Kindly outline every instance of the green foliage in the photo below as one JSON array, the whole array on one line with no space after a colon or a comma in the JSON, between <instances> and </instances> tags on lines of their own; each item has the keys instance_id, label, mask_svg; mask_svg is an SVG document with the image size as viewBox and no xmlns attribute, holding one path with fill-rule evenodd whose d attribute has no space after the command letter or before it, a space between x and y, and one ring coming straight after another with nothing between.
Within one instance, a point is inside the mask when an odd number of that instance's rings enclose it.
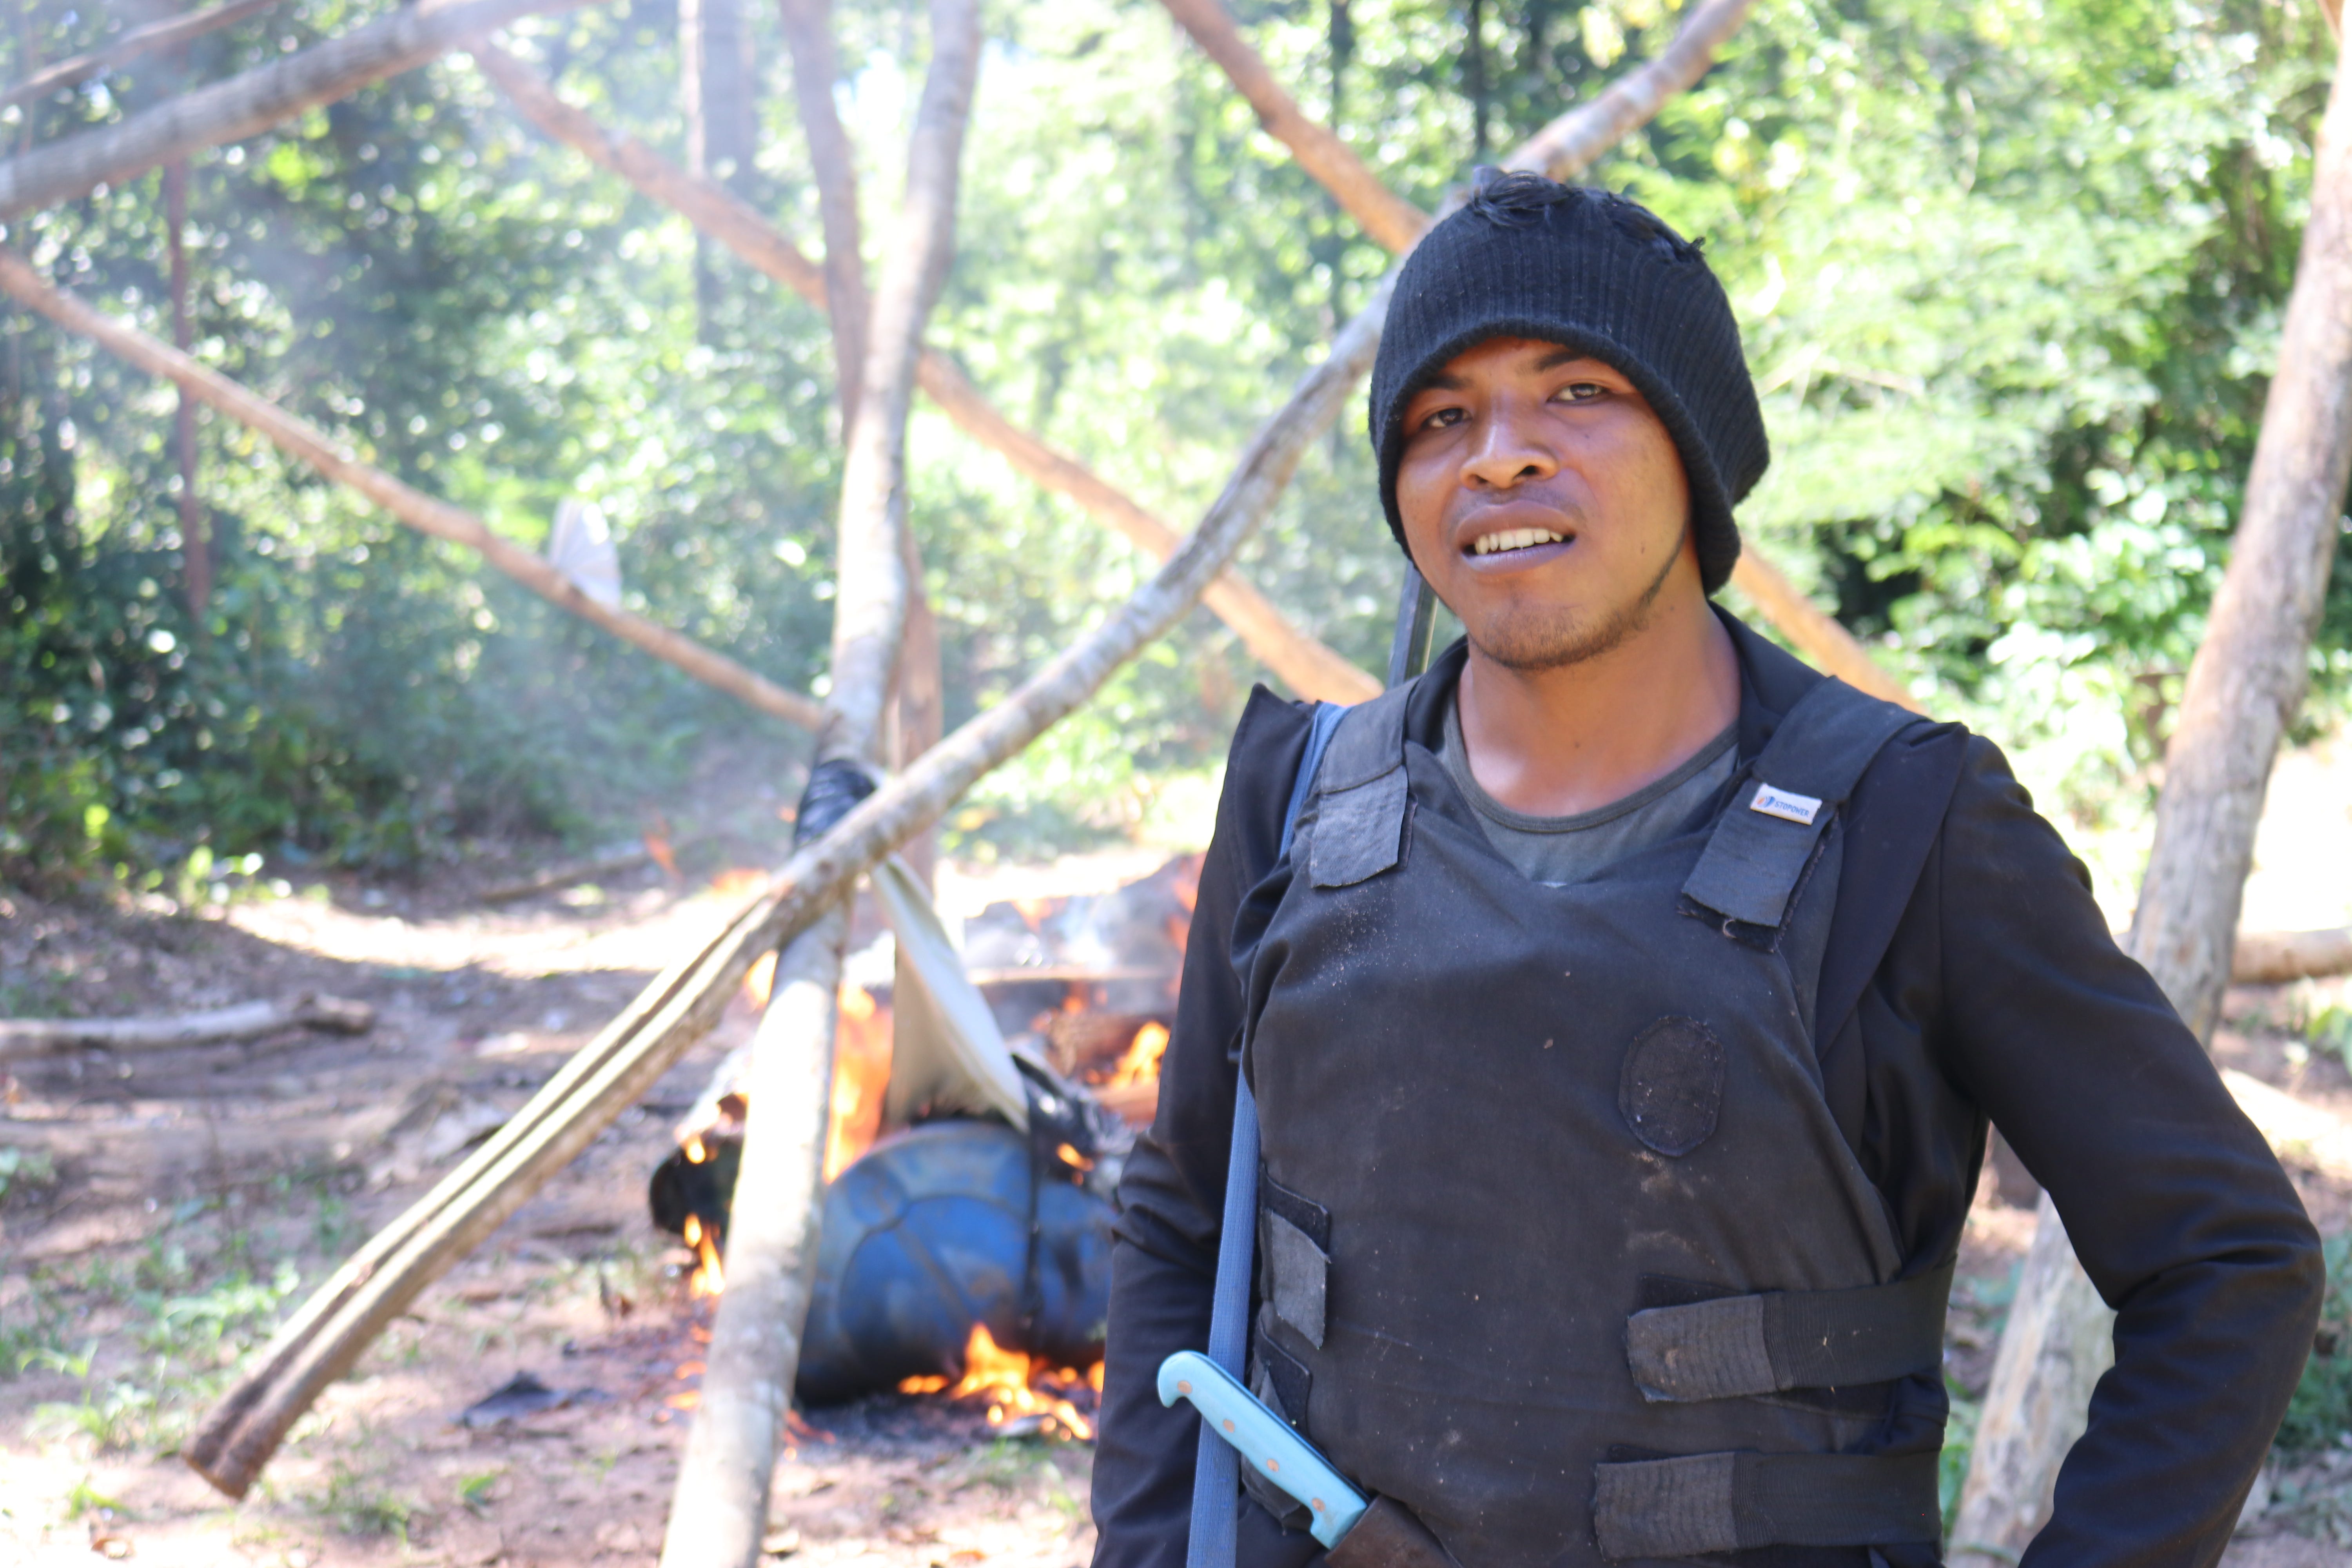
<instances>
[{"instance_id":1,"label":"green foliage","mask_svg":"<svg viewBox=\"0 0 2352 1568\"><path fill-rule=\"evenodd\" d=\"M1751 535L1947 710L1996 733L2041 790L2085 826L2137 816L2228 542L2294 265L2328 53L2310 11L2234 0L1765 1L1706 79L1592 171L1706 239L1743 321L1775 442L1776 468L1743 514ZM757 742L752 766L781 773L804 743L365 508L222 419L198 421L216 586L201 617L188 610L171 396L88 345L13 310L0 330L0 877L64 879L95 869L199 898L233 858L416 868L487 834L594 835L673 796L712 736ZM695 238L679 219L528 132L458 56L193 161L190 234L197 352L393 473L536 545L561 500L594 500L613 521L631 605L791 687L820 687L829 633L836 437L829 336L815 311ZM1076 0L996 14L966 164L958 262L931 334L1004 408L1181 527L1214 499L1234 453L1389 263L1266 135L1219 73L1139 0ZM1433 0L1255 0L1235 13L1279 76L1411 198L1432 206L1464 172L1664 45L1683 11L1666 0L1494 0L1474 40L1464 6ZM950 724L994 701L1135 585L1150 563L919 409L908 499L943 636ZM1149 811L1156 778L1213 766L1256 668L1204 613L975 799L956 842L1009 852L1123 829ZM1310 457L1246 563L1290 616L1369 668L1381 659L1400 563L1378 511L1358 407ZM656 0L528 23L520 47L606 122L673 150L678 138L673 8ZM25 220L8 237L58 280L159 333L170 330L161 200L152 174ZM54 139L346 28L369 10L346 0L300 0L0 118L0 132ZM859 142L869 236L882 245L922 53L903 6L860 0L839 10L845 112ZM761 148L746 191L795 236L818 232L780 49L761 46ZM43 59L100 42L118 18L39 0L29 25ZM2347 689L2352 583L2341 573L2315 664L2323 714Z\"/></svg>"},{"instance_id":2,"label":"green foliage","mask_svg":"<svg viewBox=\"0 0 2352 1568\"><path fill-rule=\"evenodd\" d=\"M1938 1461L1939 1504L1945 1531L1948 1532L1955 1520L1960 1493L1966 1481L1981 1411L1981 1402L1968 1398L1958 1384L1948 1376L1946 1382L1949 1410Z\"/></svg>"},{"instance_id":3,"label":"green foliage","mask_svg":"<svg viewBox=\"0 0 2352 1568\"><path fill-rule=\"evenodd\" d=\"M412 1500L338 1461L331 1468L326 1490L316 1501L316 1510L343 1533L358 1537L393 1536L404 1550L408 1544L410 1525L424 1510Z\"/></svg>"},{"instance_id":4,"label":"green foliage","mask_svg":"<svg viewBox=\"0 0 2352 1568\"><path fill-rule=\"evenodd\" d=\"M5 1201L10 1193L40 1190L54 1184L58 1176L54 1162L47 1151L7 1146L0 1149L0 1201Z\"/></svg>"},{"instance_id":5,"label":"green foliage","mask_svg":"<svg viewBox=\"0 0 2352 1568\"><path fill-rule=\"evenodd\" d=\"M2291 1399L2275 1446L2288 1456L2301 1456L2331 1447L2352 1432L2352 1237L2339 1237L2324 1242L2327 1278L2320 1325L2310 1359Z\"/></svg>"}]
</instances>

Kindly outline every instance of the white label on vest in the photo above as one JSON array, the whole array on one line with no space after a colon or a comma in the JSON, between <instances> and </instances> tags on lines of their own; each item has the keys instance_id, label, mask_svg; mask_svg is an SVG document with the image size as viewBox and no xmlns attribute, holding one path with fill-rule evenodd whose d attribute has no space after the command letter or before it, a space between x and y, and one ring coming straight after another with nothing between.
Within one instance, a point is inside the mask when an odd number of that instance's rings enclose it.
<instances>
[{"instance_id":1,"label":"white label on vest","mask_svg":"<svg viewBox=\"0 0 2352 1568\"><path fill-rule=\"evenodd\" d=\"M1807 826L1812 825L1822 803L1820 799L1777 789L1769 784L1760 783L1751 804L1751 810Z\"/></svg>"}]
</instances>

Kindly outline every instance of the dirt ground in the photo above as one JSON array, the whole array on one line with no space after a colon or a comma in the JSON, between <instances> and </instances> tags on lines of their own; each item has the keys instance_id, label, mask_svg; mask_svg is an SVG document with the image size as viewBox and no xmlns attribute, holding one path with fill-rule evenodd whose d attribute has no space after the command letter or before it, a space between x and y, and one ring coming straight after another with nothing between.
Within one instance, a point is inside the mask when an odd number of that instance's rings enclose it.
<instances>
[{"instance_id":1,"label":"dirt ground","mask_svg":"<svg viewBox=\"0 0 2352 1568\"><path fill-rule=\"evenodd\" d=\"M698 944L734 904L709 882L722 845L676 880L647 865L588 886L494 908L460 885L422 893L329 881L185 917L158 900L44 902L0 890L0 1016L114 1016L172 1011L311 990L373 1003L378 1023L362 1037L291 1034L251 1044L119 1056L96 1051L15 1062L0 1090L0 1564L85 1563L92 1552L156 1564L585 1564L653 1562L695 1394L709 1308L687 1291L690 1257L646 1219L645 1181L714 1063L752 1024L742 1005L647 1097L405 1315L300 1425L248 1499L228 1502L173 1457L236 1360L362 1239L413 1200L670 961ZM1086 1444L997 1437L971 1407L894 1394L808 1415L796 1428L771 1510L772 1562L932 1568L989 1561L1063 1568L1090 1557ZM2227 1561L2234 1568L2352 1563L2352 1450L2273 1475ZM1988 1189L1970 1222L1952 1320L1950 1371L1963 1396L1979 1394L2032 1215L2014 1180ZM2233 993L2221 1058L2310 1102L2352 1117L2352 1079L2335 1058L2300 1047L2289 1027L2327 997ZM944 878L943 902L1106 887L1159 863L1142 852ZM568 1396L556 1409L486 1426L457 1424L467 1407L524 1372ZM2352 1225L2352 1186L2303 1170L2305 1202L2330 1235Z\"/></svg>"}]
</instances>

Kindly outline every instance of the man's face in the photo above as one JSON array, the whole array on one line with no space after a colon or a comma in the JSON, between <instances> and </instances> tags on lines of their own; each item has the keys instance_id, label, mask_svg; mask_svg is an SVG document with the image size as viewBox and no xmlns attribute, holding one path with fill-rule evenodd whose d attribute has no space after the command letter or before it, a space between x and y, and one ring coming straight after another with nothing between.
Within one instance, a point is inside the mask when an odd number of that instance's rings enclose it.
<instances>
[{"instance_id":1,"label":"man's face","mask_svg":"<svg viewBox=\"0 0 2352 1568\"><path fill-rule=\"evenodd\" d=\"M1690 527L1687 481L1676 448L1659 417L1621 372L1553 343L1496 337L1457 355L1407 406L1396 496L1411 555L1437 595L1461 618L1474 648L1504 667L1532 671L1572 664L1605 653L1643 628L1663 595L1704 595Z\"/></svg>"}]
</instances>

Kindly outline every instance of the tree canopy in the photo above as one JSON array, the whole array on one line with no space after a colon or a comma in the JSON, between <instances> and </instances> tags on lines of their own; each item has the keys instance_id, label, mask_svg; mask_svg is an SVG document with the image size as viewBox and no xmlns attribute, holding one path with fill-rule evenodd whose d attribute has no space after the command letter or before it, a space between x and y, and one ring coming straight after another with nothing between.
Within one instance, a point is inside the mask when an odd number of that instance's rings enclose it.
<instances>
[{"instance_id":1,"label":"tree canopy","mask_svg":"<svg viewBox=\"0 0 2352 1568\"><path fill-rule=\"evenodd\" d=\"M1743 526L1939 710L1996 736L2051 805L2086 826L2138 816L2234 520L2294 264L2330 49L2316 8L2242 0L1763 1L1710 76L1590 173L1704 240L1740 316L1776 451ZM461 552L411 534L222 420L198 426L217 584L199 619L186 605L170 390L14 309L0 342L0 874L89 864L156 876L196 851L399 866L453 853L482 832L587 833L656 800L723 735L737 766L782 769L806 741L555 612ZM695 238L683 220L532 132L461 54L192 161L193 351L409 481L537 547L562 500L593 500L613 523L630 605L802 690L825 660L839 447L829 331L820 311ZM1175 521L1198 516L1244 442L1390 261L1294 163L1153 0L992 6L951 276L930 337L1006 410ZM1665 43L1678 17L1664 0L1286 0L1230 7L1280 78L1403 195L1432 208L1467 169ZM910 507L944 643L950 726L995 700L1133 586L1152 563L917 405ZM955 827L974 847L1123 826L1177 779L1213 767L1257 668L1225 626L1203 612L977 796ZM1398 575L1358 418L1308 461L1245 566L1288 615L1370 669L1381 667ZM383 0L293 0L0 112L10 151L70 134L370 20ZM671 152L684 145L676 6L630 0L520 25L510 43L606 122ZM172 303L159 174L10 223L6 238L61 285L168 338ZM919 6L858 0L841 6L842 105L882 228L924 63ZM815 254L820 223L776 17L749 4L760 136L741 192ZM11 82L149 18L41 0L4 51ZM2341 572L2315 663L2320 715L2352 690L2352 575Z\"/></svg>"}]
</instances>

